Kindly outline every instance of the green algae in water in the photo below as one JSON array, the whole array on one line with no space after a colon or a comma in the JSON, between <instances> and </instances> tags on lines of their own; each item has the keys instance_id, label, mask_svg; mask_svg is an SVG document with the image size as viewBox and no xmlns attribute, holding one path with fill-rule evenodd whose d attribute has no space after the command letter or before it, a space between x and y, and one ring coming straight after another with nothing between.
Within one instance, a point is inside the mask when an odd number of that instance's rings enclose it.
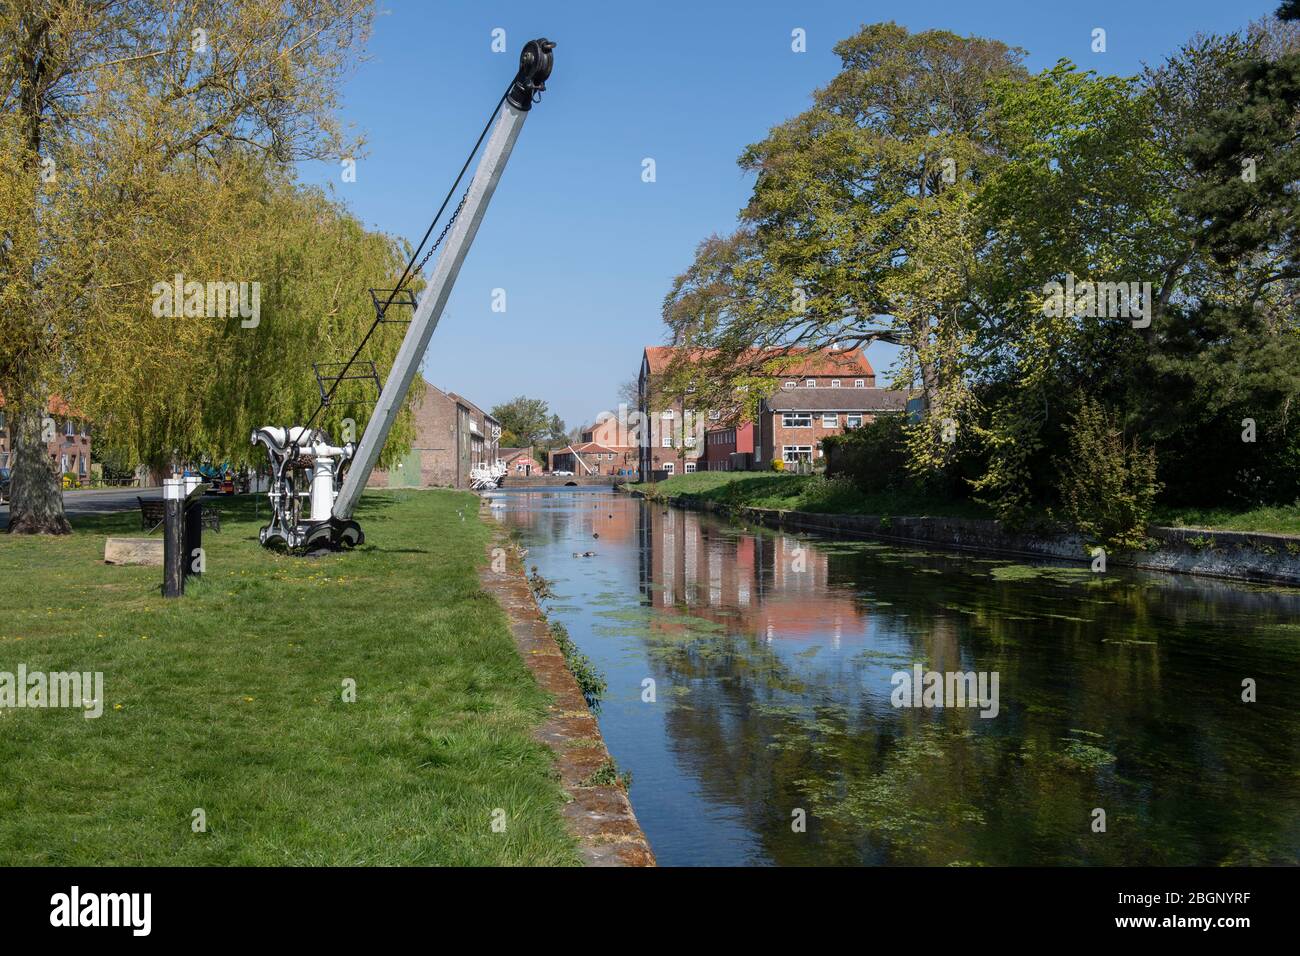
<instances>
[{"instance_id":1,"label":"green algae in water","mask_svg":"<svg viewBox=\"0 0 1300 956\"><path fill-rule=\"evenodd\" d=\"M1054 581L1062 583L1081 583L1097 576L1089 569L1031 565L1015 564L991 568L989 574L994 580L1007 582L1014 581L1041 580Z\"/></svg>"},{"instance_id":2,"label":"green algae in water","mask_svg":"<svg viewBox=\"0 0 1300 956\"><path fill-rule=\"evenodd\" d=\"M1080 770L1093 771L1105 768L1116 762L1117 758L1114 754L1092 744L1068 738L1061 738L1068 743L1063 752L1059 755L1062 762L1069 766Z\"/></svg>"}]
</instances>

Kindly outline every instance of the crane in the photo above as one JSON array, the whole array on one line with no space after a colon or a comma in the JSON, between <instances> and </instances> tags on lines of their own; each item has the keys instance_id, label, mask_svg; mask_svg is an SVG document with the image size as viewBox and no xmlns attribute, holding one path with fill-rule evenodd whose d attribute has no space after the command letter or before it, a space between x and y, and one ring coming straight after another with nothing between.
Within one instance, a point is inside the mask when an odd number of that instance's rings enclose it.
<instances>
[{"instance_id":1,"label":"crane","mask_svg":"<svg viewBox=\"0 0 1300 956\"><path fill-rule=\"evenodd\" d=\"M352 514L408 393L411 384L532 105L539 100L552 69L554 43L544 37L528 41L521 51L518 71L495 108L419 246L415 249L394 290L372 290L377 317L353 354L337 374L317 375L322 385L321 403L305 424L296 426L267 426L253 430L251 443L265 446L270 462L271 521L259 532L263 546L299 551L348 548L364 543L364 534ZM312 427L316 419L331 402L341 382L377 376L358 365L362 350L391 307L405 305L414 309L409 326L359 443L335 444L322 428ZM492 132L468 188L428 251L419 257L488 133ZM443 250L417 303L407 284L442 244Z\"/></svg>"}]
</instances>

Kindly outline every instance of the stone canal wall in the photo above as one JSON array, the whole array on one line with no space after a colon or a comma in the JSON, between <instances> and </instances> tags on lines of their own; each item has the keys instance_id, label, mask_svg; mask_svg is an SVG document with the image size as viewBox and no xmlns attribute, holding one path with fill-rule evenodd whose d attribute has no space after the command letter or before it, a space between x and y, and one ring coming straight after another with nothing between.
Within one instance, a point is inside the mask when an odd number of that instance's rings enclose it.
<instances>
[{"instance_id":1,"label":"stone canal wall","mask_svg":"<svg viewBox=\"0 0 1300 956\"><path fill-rule=\"evenodd\" d=\"M684 494L668 499L679 508L712 512L774 528L849 535L942 548L1003 555L1060 559L1088 563L1091 559L1085 541L1075 534L1049 535L1009 532L994 520L953 518L826 514L748 507L730 507L710 499ZM1107 564L1260 583L1300 585L1300 536L1180 528L1152 527L1149 534L1157 542L1153 550L1107 555Z\"/></svg>"},{"instance_id":2,"label":"stone canal wall","mask_svg":"<svg viewBox=\"0 0 1300 956\"><path fill-rule=\"evenodd\" d=\"M560 781L570 799L562 813L578 843L580 853L587 866L655 866L655 858L624 789L616 784L591 784L593 773L613 763L598 725L548 626L526 578L521 559L511 552L505 564L492 560L491 549L507 549L504 531L498 533L490 546L489 561L479 574L482 586L505 610L518 651L542 689L553 697L546 719L536 732L536 738L554 750Z\"/></svg>"}]
</instances>

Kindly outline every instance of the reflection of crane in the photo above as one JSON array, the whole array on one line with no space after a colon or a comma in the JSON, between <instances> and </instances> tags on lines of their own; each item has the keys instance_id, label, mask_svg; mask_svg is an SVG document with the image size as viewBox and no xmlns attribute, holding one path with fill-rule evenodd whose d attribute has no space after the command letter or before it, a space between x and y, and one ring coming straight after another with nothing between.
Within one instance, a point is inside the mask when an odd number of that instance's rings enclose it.
<instances>
[{"instance_id":1,"label":"reflection of crane","mask_svg":"<svg viewBox=\"0 0 1300 956\"><path fill-rule=\"evenodd\" d=\"M529 41L521 52L518 72L494 110L425 235L393 290L371 290L378 316L354 353L337 374L318 375L322 402L304 426L257 428L251 442L265 444L271 461L271 521L261 532L262 544L291 549L354 546L365 538L352 514L398 414L531 106L539 98L552 69L554 43L543 38ZM414 309L409 327L359 444L334 445L322 429L312 429L313 422L330 403L342 381L377 380L372 363L358 358L376 328L385 321L389 307L406 305ZM423 258L419 257L491 127L491 135L467 190ZM418 302L405 285L445 240L445 247Z\"/></svg>"}]
</instances>

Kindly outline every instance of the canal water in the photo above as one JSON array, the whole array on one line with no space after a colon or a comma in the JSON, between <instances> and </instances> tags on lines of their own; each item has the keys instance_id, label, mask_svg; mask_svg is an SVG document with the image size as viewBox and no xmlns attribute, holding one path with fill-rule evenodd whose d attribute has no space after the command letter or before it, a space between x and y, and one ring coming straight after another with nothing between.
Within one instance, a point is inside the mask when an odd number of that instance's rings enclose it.
<instances>
[{"instance_id":1,"label":"canal water","mask_svg":"<svg viewBox=\"0 0 1300 956\"><path fill-rule=\"evenodd\" d=\"M546 607L609 680L597 717L619 769L631 772L630 800L662 865L898 865L1116 864L1185 865L1295 863L1300 855L1300 592L1168 575L934 552L875 542L773 532L597 489L496 493L492 514L513 529L556 595ZM949 706L896 706L919 663L922 672L957 673L997 674L997 707ZM1245 680L1254 681L1256 702L1242 701Z\"/></svg>"}]
</instances>

